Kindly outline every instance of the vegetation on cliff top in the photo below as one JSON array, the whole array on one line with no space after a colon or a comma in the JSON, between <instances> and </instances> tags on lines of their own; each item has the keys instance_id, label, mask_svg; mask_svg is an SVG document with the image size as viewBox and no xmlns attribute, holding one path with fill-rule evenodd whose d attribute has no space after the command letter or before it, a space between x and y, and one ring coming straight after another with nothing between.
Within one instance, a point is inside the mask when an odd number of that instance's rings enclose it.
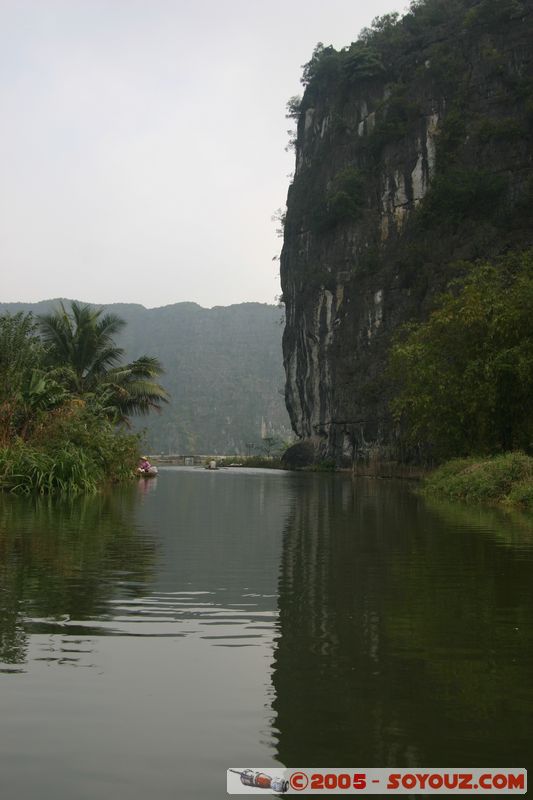
<instances>
[{"instance_id":1,"label":"vegetation on cliff top","mask_svg":"<svg viewBox=\"0 0 533 800\"><path fill-rule=\"evenodd\" d=\"M340 50L318 43L309 61L303 67L301 82L309 91L304 101L304 106L321 87L330 82L341 83L359 82L379 77L398 80L398 66L405 58L406 54L418 48L429 32L456 19L464 33L475 35L479 30L484 33L497 30L510 19L522 17L526 8L526 0L412 0L406 14L391 13L375 18L370 26L361 31L357 40ZM438 72L444 82L452 81L457 71L457 64L447 61L443 53L430 67L432 72ZM291 98L290 105L293 118L297 107L296 98ZM438 40L435 46L435 54L440 53Z\"/></svg>"},{"instance_id":2,"label":"vegetation on cliff top","mask_svg":"<svg viewBox=\"0 0 533 800\"><path fill-rule=\"evenodd\" d=\"M472 165L471 150L466 161L458 156L466 138L488 151L495 142L517 142L533 132L533 111L521 117L509 116L501 119L482 114L468 99L472 50L482 65L483 80L497 74L510 101L533 110L533 85L528 76L512 69L497 37L505 26L515 19L525 21L532 8L526 0L413 0L406 14L391 13L375 19L371 26L362 30L357 40L339 50L318 42L310 60L303 67L302 82L305 87L303 98L291 97L287 105L287 117L298 122L309 108L315 107L319 98L338 97L332 102L327 132L321 136L320 147L326 150L334 142L349 147L354 137L343 104L355 85L367 87L370 94L377 81L386 88L383 98L372 110L372 123L357 140L359 186L351 185L348 195L344 192L340 204L332 201L335 192L326 193L314 184L313 169L300 169L291 188L291 209L299 208L298 218L305 215L310 232L321 234L343 223L349 223L361 217L369 187L363 180L380 166L385 148L400 141L416 128L424 114L419 93L430 84L433 96L442 98L446 110L438 135L437 174L418 215L422 228L453 228L463 221L484 221L497 226L505 212L506 201L512 200L514 205L531 202L528 186L521 187L521 198L508 196L507 176L493 172L492 161ZM287 234L300 229L289 214ZM356 169L352 163L343 169Z\"/></svg>"},{"instance_id":3,"label":"vegetation on cliff top","mask_svg":"<svg viewBox=\"0 0 533 800\"><path fill-rule=\"evenodd\" d=\"M129 415L160 407L167 395L156 379L162 370L156 359L144 357L128 364L121 364L122 351L114 345L113 337L123 324L119 318L73 303L69 313L62 305L56 313L35 320L28 314L0 315L0 488L21 493L94 492L102 482L121 480L133 474L138 456L139 438L123 431Z\"/></svg>"}]
</instances>

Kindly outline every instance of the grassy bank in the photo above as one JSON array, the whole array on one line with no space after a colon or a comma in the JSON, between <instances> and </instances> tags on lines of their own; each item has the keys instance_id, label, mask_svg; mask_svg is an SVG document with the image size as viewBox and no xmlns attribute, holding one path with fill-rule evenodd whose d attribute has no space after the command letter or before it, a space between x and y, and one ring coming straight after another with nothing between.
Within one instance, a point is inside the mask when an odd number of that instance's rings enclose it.
<instances>
[{"instance_id":1,"label":"grassy bank","mask_svg":"<svg viewBox=\"0 0 533 800\"><path fill-rule=\"evenodd\" d=\"M0 490L9 491L21 494L94 493L103 485L133 477L139 454L139 437L119 431L101 414L97 414L78 399L35 420L30 436L24 439L17 437L0 447Z\"/></svg>"},{"instance_id":2,"label":"grassy bank","mask_svg":"<svg viewBox=\"0 0 533 800\"><path fill-rule=\"evenodd\" d=\"M454 459L441 466L426 479L423 490L430 495L443 497L453 500L460 500L512 506L533 510L533 458L519 452L515 452L483 459L477 458Z\"/></svg>"}]
</instances>

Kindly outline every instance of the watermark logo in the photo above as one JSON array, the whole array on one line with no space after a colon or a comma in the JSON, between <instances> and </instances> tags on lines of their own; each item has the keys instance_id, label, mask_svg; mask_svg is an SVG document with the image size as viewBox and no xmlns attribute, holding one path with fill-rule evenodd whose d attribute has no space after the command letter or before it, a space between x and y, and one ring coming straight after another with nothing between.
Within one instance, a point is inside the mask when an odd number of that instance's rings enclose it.
<instances>
[{"instance_id":1,"label":"watermark logo","mask_svg":"<svg viewBox=\"0 0 533 800\"><path fill-rule=\"evenodd\" d=\"M236 769L228 769L228 793L234 793L238 794L247 793L251 793L247 790L266 790L272 793L281 794L286 793L289 788L289 782L283 774L278 770L276 775L269 774L265 771L247 768L242 770ZM230 788L230 783L235 784L236 782L231 776L238 775L240 779L240 787L248 787L243 791L232 792Z\"/></svg>"},{"instance_id":2,"label":"watermark logo","mask_svg":"<svg viewBox=\"0 0 533 800\"><path fill-rule=\"evenodd\" d=\"M360 768L302 768L294 769L272 768L230 768L227 772L227 794L325 794L330 793L351 795L360 794L525 794L527 790L527 771L522 768L397 768L370 769Z\"/></svg>"}]
</instances>

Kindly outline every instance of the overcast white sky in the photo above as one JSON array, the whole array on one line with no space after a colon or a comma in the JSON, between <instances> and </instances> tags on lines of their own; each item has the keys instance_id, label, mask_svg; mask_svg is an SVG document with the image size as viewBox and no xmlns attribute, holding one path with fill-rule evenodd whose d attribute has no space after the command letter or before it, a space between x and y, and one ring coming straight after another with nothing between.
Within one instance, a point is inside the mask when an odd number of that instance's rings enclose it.
<instances>
[{"instance_id":1,"label":"overcast white sky","mask_svg":"<svg viewBox=\"0 0 533 800\"><path fill-rule=\"evenodd\" d=\"M285 119L285 104L290 95L299 94L301 68L318 40L341 47L349 43L374 16L406 6L396 0L264 0L0 0L0 301L33 301L62 295L99 303L136 301L149 307L189 300L208 306L247 301L273 302L279 291L278 262L271 259L281 248L270 216L284 203L294 154L284 152L290 121Z\"/></svg>"}]
</instances>

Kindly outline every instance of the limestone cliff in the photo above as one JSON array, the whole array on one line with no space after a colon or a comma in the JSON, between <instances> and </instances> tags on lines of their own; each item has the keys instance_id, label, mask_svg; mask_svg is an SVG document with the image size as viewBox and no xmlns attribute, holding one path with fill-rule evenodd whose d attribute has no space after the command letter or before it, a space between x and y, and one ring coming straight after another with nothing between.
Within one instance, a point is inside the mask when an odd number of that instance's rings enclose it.
<instances>
[{"instance_id":1,"label":"limestone cliff","mask_svg":"<svg viewBox=\"0 0 533 800\"><path fill-rule=\"evenodd\" d=\"M378 453L384 457L397 455L396 434L388 410L390 388L385 371L390 340L399 325L427 314L433 299L461 269L459 261L493 256L506 249L532 244L533 153L533 0L429 0L417 4L401 21L392 16L380 20L355 43L341 52L319 46L305 70L306 90L297 108L296 169L288 194L281 267L283 299L287 310L283 341L287 405L297 436L319 442L322 456L341 462Z\"/></svg>"}]
</instances>

